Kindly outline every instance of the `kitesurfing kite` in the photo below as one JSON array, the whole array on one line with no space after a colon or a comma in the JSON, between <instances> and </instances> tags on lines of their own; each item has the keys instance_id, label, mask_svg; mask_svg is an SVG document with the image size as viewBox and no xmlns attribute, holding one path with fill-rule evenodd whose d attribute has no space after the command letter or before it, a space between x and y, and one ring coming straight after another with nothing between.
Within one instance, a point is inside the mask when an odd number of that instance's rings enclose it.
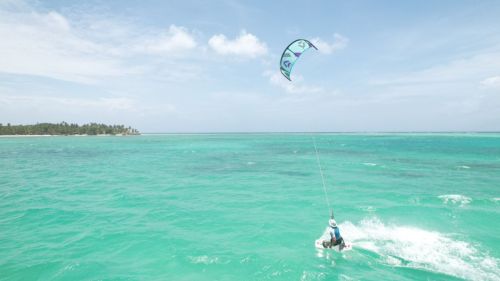
<instances>
[{"instance_id":1,"label":"kitesurfing kite","mask_svg":"<svg viewBox=\"0 0 500 281\"><path fill-rule=\"evenodd\" d=\"M307 40L303 39L299 39L294 41L286 47L281 57L280 64L280 71L287 79L291 81L290 75L294 65L300 56L306 51L311 48L317 49L312 43Z\"/></svg>"}]
</instances>

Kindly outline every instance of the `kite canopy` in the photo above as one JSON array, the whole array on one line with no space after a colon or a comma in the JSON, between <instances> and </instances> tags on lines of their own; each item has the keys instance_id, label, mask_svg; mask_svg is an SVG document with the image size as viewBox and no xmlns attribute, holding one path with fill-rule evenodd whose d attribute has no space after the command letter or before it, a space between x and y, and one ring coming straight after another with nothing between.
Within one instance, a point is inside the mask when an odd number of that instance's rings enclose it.
<instances>
[{"instance_id":1,"label":"kite canopy","mask_svg":"<svg viewBox=\"0 0 500 281\"><path fill-rule=\"evenodd\" d=\"M281 57L280 64L280 71L287 79L291 81L290 75L292 70L295 63L302 54L307 50L311 48L317 49L312 43L307 40L303 39L299 39L294 41L289 45L285 49Z\"/></svg>"}]
</instances>

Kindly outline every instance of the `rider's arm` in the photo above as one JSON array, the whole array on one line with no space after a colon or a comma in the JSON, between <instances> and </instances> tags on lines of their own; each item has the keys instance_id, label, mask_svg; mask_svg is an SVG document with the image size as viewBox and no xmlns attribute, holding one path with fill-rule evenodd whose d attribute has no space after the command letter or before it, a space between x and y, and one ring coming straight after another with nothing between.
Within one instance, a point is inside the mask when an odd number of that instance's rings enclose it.
<instances>
[{"instance_id":1,"label":"rider's arm","mask_svg":"<svg viewBox=\"0 0 500 281\"><path fill-rule=\"evenodd\" d=\"M336 240L336 239L335 235L333 231L330 231L331 240L335 242Z\"/></svg>"}]
</instances>

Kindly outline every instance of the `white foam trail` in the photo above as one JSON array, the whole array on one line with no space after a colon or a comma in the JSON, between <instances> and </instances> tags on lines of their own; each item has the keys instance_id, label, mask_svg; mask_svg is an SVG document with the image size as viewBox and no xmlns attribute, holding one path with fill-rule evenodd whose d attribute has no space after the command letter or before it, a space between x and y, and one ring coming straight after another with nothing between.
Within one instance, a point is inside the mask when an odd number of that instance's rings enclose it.
<instances>
[{"instance_id":1,"label":"white foam trail","mask_svg":"<svg viewBox=\"0 0 500 281\"><path fill-rule=\"evenodd\" d=\"M325 273L321 272L313 272L303 271L302 275L300 279L301 281L318 280L323 280L325 276Z\"/></svg>"},{"instance_id":2,"label":"white foam trail","mask_svg":"<svg viewBox=\"0 0 500 281\"><path fill-rule=\"evenodd\" d=\"M448 204L449 202L453 204L460 204L460 206L463 206L470 203L472 200L471 198L463 195L457 194L448 194L446 195L441 195L437 197L441 199L442 199L445 204Z\"/></svg>"},{"instance_id":3,"label":"white foam trail","mask_svg":"<svg viewBox=\"0 0 500 281\"><path fill-rule=\"evenodd\" d=\"M372 206L364 206L360 207L361 210L369 213L372 213L376 211L376 208Z\"/></svg>"},{"instance_id":4,"label":"white foam trail","mask_svg":"<svg viewBox=\"0 0 500 281\"><path fill-rule=\"evenodd\" d=\"M343 237L353 243L355 248L362 248L377 253L383 257L382 261L392 266L399 266L417 268L441 273L469 280L500 280L499 260L479 251L471 244L463 241L455 240L441 233L407 226L386 225L377 219L362 220L357 226L349 222L342 223L340 226Z\"/></svg>"},{"instance_id":5,"label":"white foam trail","mask_svg":"<svg viewBox=\"0 0 500 281\"><path fill-rule=\"evenodd\" d=\"M363 165L370 166L377 166L377 164L373 163L365 162L367 163L362 163Z\"/></svg>"},{"instance_id":6,"label":"white foam trail","mask_svg":"<svg viewBox=\"0 0 500 281\"><path fill-rule=\"evenodd\" d=\"M191 262L191 263L198 264L214 264L220 263L220 261L218 257L211 257L204 255L202 256L190 256L188 257Z\"/></svg>"},{"instance_id":7,"label":"white foam trail","mask_svg":"<svg viewBox=\"0 0 500 281\"><path fill-rule=\"evenodd\" d=\"M457 166L457 168L466 169L470 169L470 167L465 165L461 165L463 166Z\"/></svg>"}]
</instances>

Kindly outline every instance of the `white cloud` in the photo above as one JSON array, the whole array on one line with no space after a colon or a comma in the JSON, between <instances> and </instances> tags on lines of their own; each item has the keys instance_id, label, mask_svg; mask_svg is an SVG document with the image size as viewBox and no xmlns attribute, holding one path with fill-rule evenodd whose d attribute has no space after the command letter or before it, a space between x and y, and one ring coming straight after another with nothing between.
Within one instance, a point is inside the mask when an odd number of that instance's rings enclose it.
<instances>
[{"instance_id":1,"label":"white cloud","mask_svg":"<svg viewBox=\"0 0 500 281\"><path fill-rule=\"evenodd\" d=\"M500 88L500 76L493 76L495 77L490 77L485 79L480 82L481 86L482 86L485 88Z\"/></svg>"},{"instance_id":2,"label":"white cloud","mask_svg":"<svg viewBox=\"0 0 500 281\"><path fill-rule=\"evenodd\" d=\"M45 16L47 20L47 23L57 29L59 29L65 31L69 31L70 29L70 25L67 19L63 16L56 12L52 11Z\"/></svg>"},{"instance_id":3,"label":"white cloud","mask_svg":"<svg viewBox=\"0 0 500 281\"><path fill-rule=\"evenodd\" d=\"M29 96L25 95L17 96L12 96L0 95L0 103L8 106L11 108L18 108L23 107L23 104L28 105L31 107L35 107L54 110L56 109L68 111L75 110L82 110L82 108L89 108L110 111L135 111L137 101L130 98L122 97L105 97L93 99L79 98L54 97L50 96Z\"/></svg>"},{"instance_id":4,"label":"white cloud","mask_svg":"<svg viewBox=\"0 0 500 281\"><path fill-rule=\"evenodd\" d=\"M182 52L196 48L197 44L195 38L190 34L186 28L173 25L171 25L166 33L160 35L153 38L147 39L141 45L137 46L138 50L143 52L155 54L169 54L177 52Z\"/></svg>"},{"instance_id":5,"label":"white cloud","mask_svg":"<svg viewBox=\"0 0 500 281\"><path fill-rule=\"evenodd\" d=\"M0 72L14 74L41 76L61 80L82 83L95 83L115 77L147 74L153 69L148 60L142 59L138 60L133 58L145 55L161 56L167 58L161 63L168 63L171 67L173 61L178 59L177 54L182 54L197 47L195 37L186 28L172 25L164 33L155 29L140 27L127 22L120 22L103 16L72 14L73 20L55 11L39 12L27 6L21 5L13 9L0 5L0 48L1 52L0 67ZM181 62L174 65L183 67ZM152 64L159 64L158 59Z\"/></svg>"},{"instance_id":6,"label":"white cloud","mask_svg":"<svg viewBox=\"0 0 500 281\"><path fill-rule=\"evenodd\" d=\"M175 105L171 103L163 101L158 101L154 104L149 104L139 99L126 97L115 97L115 96L87 98L58 96L49 94L22 94L13 95L0 93L0 118L4 123L9 122L16 124L22 123L29 124L37 122L59 122L61 121L83 123L90 122L101 122L105 120L112 123L120 123L129 125L133 125L139 120L145 116L153 116L157 119L163 120L158 116L167 116L171 117L177 115L177 110Z\"/></svg>"},{"instance_id":7,"label":"white cloud","mask_svg":"<svg viewBox=\"0 0 500 281\"><path fill-rule=\"evenodd\" d=\"M41 13L33 12L10 12L0 11L0 46L2 59L0 61L0 72L19 74L43 76L62 80L86 83L93 83L98 77L119 76L134 72L122 66L118 59L108 56L103 45L91 41L79 36L77 31L72 28L67 18L56 12Z\"/></svg>"},{"instance_id":8,"label":"white cloud","mask_svg":"<svg viewBox=\"0 0 500 281\"><path fill-rule=\"evenodd\" d=\"M215 35L210 38L208 42L209 46L216 52L222 55L233 55L253 58L267 54L268 50L266 44L260 41L255 35L242 31L240 35L236 39L232 40L227 39L225 35L221 34Z\"/></svg>"},{"instance_id":9,"label":"white cloud","mask_svg":"<svg viewBox=\"0 0 500 281\"><path fill-rule=\"evenodd\" d=\"M339 34L335 33L334 35L334 39L333 43L330 43L326 42L318 37L312 39L311 42L317 47L319 52L326 54L330 54L344 48L348 45L349 39Z\"/></svg>"},{"instance_id":10,"label":"white cloud","mask_svg":"<svg viewBox=\"0 0 500 281\"><path fill-rule=\"evenodd\" d=\"M281 73L277 71L266 71L263 75L269 78L270 83L283 89L288 93L297 94L314 93L318 93L323 91L322 87L307 85L303 82L304 79L300 76L294 77L294 81L290 82L289 80L285 79Z\"/></svg>"},{"instance_id":11,"label":"white cloud","mask_svg":"<svg viewBox=\"0 0 500 281\"><path fill-rule=\"evenodd\" d=\"M497 72L500 67L500 52L485 52L469 57L438 64L422 70L403 74L390 79L380 79L371 81L372 84L381 85L429 84L467 82L476 84L479 79L490 76ZM495 77L491 77L480 82L482 86L492 86L497 83Z\"/></svg>"}]
</instances>

